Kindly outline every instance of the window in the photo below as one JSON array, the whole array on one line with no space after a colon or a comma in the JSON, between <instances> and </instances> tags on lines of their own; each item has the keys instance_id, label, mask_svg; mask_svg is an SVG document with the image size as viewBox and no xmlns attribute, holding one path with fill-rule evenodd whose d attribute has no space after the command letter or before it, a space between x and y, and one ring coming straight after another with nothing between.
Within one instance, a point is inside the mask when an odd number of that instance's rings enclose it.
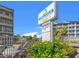
<instances>
[{"instance_id":1,"label":"window","mask_svg":"<svg viewBox=\"0 0 79 59\"><path fill-rule=\"evenodd\" d=\"M5 23L8 24L9 24L9 20L5 20Z\"/></svg>"},{"instance_id":2,"label":"window","mask_svg":"<svg viewBox=\"0 0 79 59\"><path fill-rule=\"evenodd\" d=\"M69 30L69 32L74 32L74 30Z\"/></svg>"},{"instance_id":3,"label":"window","mask_svg":"<svg viewBox=\"0 0 79 59\"><path fill-rule=\"evenodd\" d=\"M8 27L6 27L5 30L5 32L12 32L12 28Z\"/></svg>"},{"instance_id":4,"label":"window","mask_svg":"<svg viewBox=\"0 0 79 59\"><path fill-rule=\"evenodd\" d=\"M3 14L3 12L4 11L0 10L0 14Z\"/></svg>"},{"instance_id":5,"label":"window","mask_svg":"<svg viewBox=\"0 0 79 59\"><path fill-rule=\"evenodd\" d=\"M70 26L69 28L74 28L74 26Z\"/></svg>"},{"instance_id":6,"label":"window","mask_svg":"<svg viewBox=\"0 0 79 59\"><path fill-rule=\"evenodd\" d=\"M9 13L6 12L5 15L9 16Z\"/></svg>"},{"instance_id":7,"label":"window","mask_svg":"<svg viewBox=\"0 0 79 59\"><path fill-rule=\"evenodd\" d=\"M5 19L2 19L2 23L5 23Z\"/></svg>"},{"instance_id":8,"label":"window","mask_svg":"<svg viewBox=\"0 0 79 59\"><path fill-rule=\"evenodd\" d=\"M8 19L6 19L5 22L7 24L12 24L12 21Z\"/></svg>"},{"instance_id":9,"label":"window","mask_svg":"<svg viewBox=\"0 0 79 59\"><path fill-rule=\"evenodd\" d=\"M79 29L79 26L76 26L77 29Z\"/></svg>"},{"instance_id":10,"label":"window","mask_svg":"<svg viewBox=\"0 0 79 59\"><path fill-rule=\"evenodd\" d=\"M71 34L68 36L73 37L74 37L74 34Z\"/></svg>"},{"instance_id":11,"label":"window","mask_svg":"<svg viewBox=\"0 0 79 59\"><path fill-rule=\"evenodd\" d=\"M1 18L0 19L0 23L11 24L12 24L12 20Z\"/></svg>"},{"instance_id":12,"label":"window","mask_svg":"<svg viewBox=\"0 0 79 59\"><path fill-rule=\"evenodd\" d=\"M0 14L2 14L8 16L9 16L9 13L5 11L1 10L0 9Z\"/></svg>"},{"instance_id":13,"label":"window","mask_svg":"<svg viewBox=\"0 0 79 59\"><path fill-rule=\"evenodd\" d=\"M5 23L5 20L2 18L0 18L0 23Z\"/></svg>"},{"instance_id":14,"label":"window","mask_svg":"<svg viewBox=\"0 0 79 59\"><path fill-rule=\"evenodd\" d=\"M2 31L2 26L0 26L0 31Z\"/></svg>"},{"instance_id":15,"label":"window","mask_svg":"<svg viewBox=\"0 0 79 59\"><path fill-rule=\"evenodd\" d=\"M79 32L79 30L76 31Z\"/></svg>"},{"instance_id":16,"label":"window","mask_svg":"<svg viewBox=\"0 0 79 59\"><path fill-rule=\"evenodd\" d=\"M0 22L2 22L2 19L0 17Z\"/></svg>"}]
</instances>

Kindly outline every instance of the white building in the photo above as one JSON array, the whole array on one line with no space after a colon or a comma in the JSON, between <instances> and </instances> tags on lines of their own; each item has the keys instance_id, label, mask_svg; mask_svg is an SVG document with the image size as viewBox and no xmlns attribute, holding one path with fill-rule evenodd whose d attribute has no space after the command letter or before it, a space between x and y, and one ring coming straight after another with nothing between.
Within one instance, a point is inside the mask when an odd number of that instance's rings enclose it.
<instances>
[{"instance_id":1,"label":"white building","mask_svg":"<svg viewBox=\"0 0 79 59\"><path fill-rule=\"evenodd\" d=\"M63 37L65 38L63 39L79 39L79 21L71 21L69 22L58 23L54 23L53 26L53 30L57 30L55 29L66 27L67 29L67 35Z\"/></svg>"}]
</instances>

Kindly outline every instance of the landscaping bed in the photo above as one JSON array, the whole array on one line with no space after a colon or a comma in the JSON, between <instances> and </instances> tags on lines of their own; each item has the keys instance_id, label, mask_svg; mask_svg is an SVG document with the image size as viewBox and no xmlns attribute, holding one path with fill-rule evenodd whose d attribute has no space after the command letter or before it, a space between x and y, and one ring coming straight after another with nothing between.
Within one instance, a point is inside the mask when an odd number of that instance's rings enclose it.
<instances>
[{"instance_id":1,"label":"landscaping bed","mask_svg":"<svg viewBox=\"0 0 79 59\"><path fill-rule=\"evenodd\" d=\"M27 48L29 49L25 51L28 51L30 53L31 57L40 58L66 58L74 56L76 53L76 49L72 47L71 47L66 43L60 40L54 40L53 42L47 41L42 42L42 41L31 44L29 48Z\"/></svg>"}]
</instances>

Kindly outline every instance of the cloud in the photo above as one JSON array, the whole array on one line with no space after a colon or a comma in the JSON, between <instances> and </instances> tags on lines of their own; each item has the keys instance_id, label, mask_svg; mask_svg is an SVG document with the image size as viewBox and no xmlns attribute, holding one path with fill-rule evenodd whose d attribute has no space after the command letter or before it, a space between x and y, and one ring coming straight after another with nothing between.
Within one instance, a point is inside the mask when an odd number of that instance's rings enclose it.
<instances>
[{"instance_id":1,"label":"cloud","mask_svg":"<svg viewBox=\"0 0 79 59\"><path fill-rule=\"evenodd\" d=\"M38 32L31 32L21 35L24 36L31 36L34 37L32 36L37 35L38 38L41 38L41 34L38 34Z\"/></svg>"},{"instance_id":2,"label":"cloud","mask_svg":"<svg viewBox=\"0 0 79 59\"><path fill-rule=\"evenodd\" d=\"M36 36L39 38L41 38L43 36L40 34Z\"/></svg>"},{"instance_id":3,"label":"cloud","mask_svg":"<svg viewBox=\"0 0 79 59\"><path fill-rule=\"evenodd\" d=\"M21 35L24 36L32 36L33 38L33 36L38 34L38 32L31 32Z\"/></svg>"}]
</instances>

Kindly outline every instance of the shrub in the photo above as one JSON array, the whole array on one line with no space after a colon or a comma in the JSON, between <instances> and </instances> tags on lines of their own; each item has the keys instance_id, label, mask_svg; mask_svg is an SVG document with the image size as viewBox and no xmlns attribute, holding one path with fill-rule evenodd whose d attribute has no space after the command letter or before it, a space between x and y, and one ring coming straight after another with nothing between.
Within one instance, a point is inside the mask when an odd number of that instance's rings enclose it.
<instances>
[{"instance_id":1,"label":"shrub","mask_svg":"<svg viewBox=\"0 0 79 59\"><path fill-rule=\"evenodd\" d=\"M64 41L68 44L76 44L74 43L79 44L79 40L66 40Z\"/></svg>"},{"instance_id":2,"label":"shrub","mask_svg":"<svg viewBox=\"0 0 79 59\"><path fill-rule=\"evenodd\" d=\"M72 56L72 55L76 53L74 52L76 52L74 48L70 47L68 48L64 48L62 49L62 53L64 56L62 57L68 56Z\"/></svg>"},{"instance_id":3,"label":"shrub","mask_svg":"<svg viewBox=\"0 0 79 59\"><path fill-rule=\"evenodd\" d=\"M51 51L50 50L51 45L50 44L52 43L48 42L37 42L33 44L32 44L30 48L29 49L31 52L34 58L35 57L48 57L48 55L49 55Z\"/></svg>"},{"instance_id":4,"label":"shrub","mask_svg":"<svg viewBox=\"0 0 79 59\"><path fill-rule=\"evenodd\" d=\"M55 40L57 39L53 40L53 42L47 41L42 42L42 41L31 44L31 45L28 49L28 50L32 55L32 57L44 58L48 57L53 58L51 57L55 58L59 58L62 57L69 56L74 53L75 53L75 49L71 47L70 47L64 42L60 40Z\"/></svg>"}]
</instances>

